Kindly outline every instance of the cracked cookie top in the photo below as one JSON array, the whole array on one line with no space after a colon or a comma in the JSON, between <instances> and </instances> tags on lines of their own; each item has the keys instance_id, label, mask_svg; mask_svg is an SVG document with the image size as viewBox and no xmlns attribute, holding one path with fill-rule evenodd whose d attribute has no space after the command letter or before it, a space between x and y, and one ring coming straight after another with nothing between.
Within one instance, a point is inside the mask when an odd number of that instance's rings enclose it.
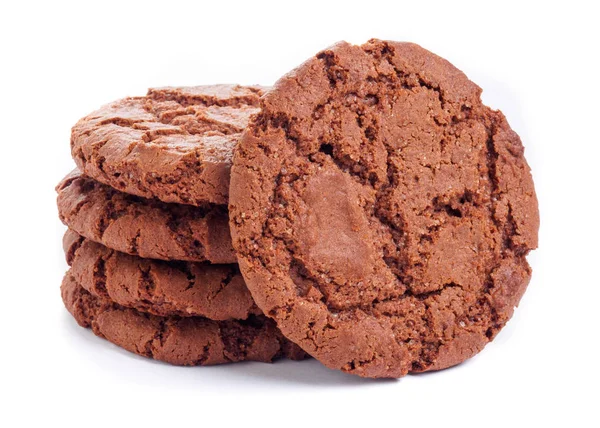
<instances>
[{"instance_id":1,"label":"cracked cookie top","mask_svg":"<svg viewBox=\"0 0 600 428\"><path fill-rule=\"evenodd\" d=\"M440 369L458 364L481 350L507 322L527 285L531 271L524 256L537 245L539 219L534 186L519 137L510 128L503 114L482 105L479 88L447 61L413 44L372 40L360 47L341 42L322 52L282 78L261 101L261 112L252 119L237 148L232 166L229 209L233 243L248 287L259 307L276 322L286 336L329 367L368 377L400 377L407 373Z\"/></svg>"},{"instance_id":2,"label":"cracked cookie top","mask_svg":"<svg viewBox=\"0 0 600 428\"><path fill-rule=\"evenodd\" d=\"M201 205L206 203L225 204L228 198L229 175L233 150L251 115L257 112L258 101L263 92L263 88L232 85L216 85L191 87L171 87L150 89L145 97L129 97L106 105L80 120L72 129L71 144L72 155L79 169L86 175L124 192L148 198L157 198L165 202Z\"/></svg>"}]
</instances>

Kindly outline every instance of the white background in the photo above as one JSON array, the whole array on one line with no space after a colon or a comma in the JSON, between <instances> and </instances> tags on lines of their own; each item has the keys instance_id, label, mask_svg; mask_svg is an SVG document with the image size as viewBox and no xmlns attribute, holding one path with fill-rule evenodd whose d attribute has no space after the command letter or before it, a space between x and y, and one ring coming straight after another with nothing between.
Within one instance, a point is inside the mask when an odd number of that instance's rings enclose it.
<instances>
[{"instance_id":1,"label":"white background","mask_svg":"<svg viewBox=\"0 0 600 428\"><path fill-rule=\"evenodd\" d=\"M77 2L2 2L0 9L0 154L1 166L0 373L0 425L6 427L57 423L62 426L227 426L231 425L370 426L522 426L599 426L598 360L600 281L598 161L600 154L599 15L592 2L539 2L539 6L504 1L464 3L456 2L320 2L272 2L166 2L131 5L125 1ZM268 84L318 51L339 40L361 43L372 37L416 42L453 62L484 89L484 102L504 111L514 129L521 135L535 180L541 211L540 248L528 257L534 272L532 281L512 321L484 351L465 364L446 371L385 381L364 380L325 369L315 361L266 364L250 363L204 368L172 367L129 354L79 328L63 308L58 287L66 267L61 249L62 226L57 219L54 186L73 166L69 150L70 128L79 118L107 102L128 95L142 95L151 86L223 83Z\"/></svg>"}]
</instances>

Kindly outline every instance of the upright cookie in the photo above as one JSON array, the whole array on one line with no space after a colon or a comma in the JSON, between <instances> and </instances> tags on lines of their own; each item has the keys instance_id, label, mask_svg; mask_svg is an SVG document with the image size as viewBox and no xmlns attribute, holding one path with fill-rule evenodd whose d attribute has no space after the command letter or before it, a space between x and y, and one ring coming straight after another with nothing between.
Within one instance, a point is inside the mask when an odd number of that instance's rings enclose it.
<instances>
[{"instance_id":1,"label":"upright cookie","mask_svg":"<svg viewBox=\"0 0 600 428\"><path fill-rule=\"evenodd\" d=\"M97 297L111 300L120 305L161 316L177 315L183 317L200 316L215 320L245 319L254 314L262 314L254 302L235 264L225 265L214 265L185 262L169 262L145 259L121 253L86 239L69 230L65 234L63 242L67 261L71 268L70 275L86 290Z\"/></svg>"},{"instance_id":2,"label":"upright cookie","mask_svg":"<svg viewBox=\"0 0 600 428\"><path fill-rule=\"evenodd\" d=\"M258 101L263 91L261 87L244 87L236 85L215 85L211 86L181 87L150 89L145 97L130 97L106 105L80 120L72 129L71 144L72 155L79 168L84 174L121 191L148 198L154 197L166 202L200 205L207 203L227 204L230 168L232 152L251 115L257 112Z\"/></svg>"},{"instance_id":3,"label":"upright cookie","mask_svg":"<svg viewBox=\"0 0 600 428\"><path fill-rule=\"evenodd\" d=\"M226 207L211 205L200 207L178 204L169 204L153 199L147 199L121 192L83 175L76 169L65 177L57 187L58 196L57 203L61 221L80 235L118 251L146 258L167 260L208 261L219 264L238 263L232 248Z\"/></svg>"},{"instance_id":4,"label":"upright cookie","mask_svg":"<svg viewBox=\"0 0 600 428\"><path fill-rule=\"evenodd\" d=\"M407 373L441 369L460 363L480 351L509 320L531 277L525 255L536 247L539 218L533 182L518 135L511 130L503 114L484 106L480 99L481 90L449 62L413 44L373 40L360 47L341 42L315 56L278 81L272 90L261 99L261 112L252 120L235 152L230 191L230 225L243 276L258 306L276 321L283 334L331 368L367 377L400 377Z\"/></svg>"},{"instance_id":5,"label":"upright cookie","mask_svg":"<svg viewBox=\"0 0 600 428\"><path fill-rule=\"evenodd\" d=\"M82 327L90 327L95 334L131 352L154 359L177 365L212 365L232 362L247 361L270 362L279 357L302 359L306 356L304 352L283 337L272 322L263 316L253 317L246 321L213 321L202 318L157 317L122 307L110 301L96 297L79 286L72 276L66 274L61 287L62 298L67 309Z\"/></svg>"}]
</instances>

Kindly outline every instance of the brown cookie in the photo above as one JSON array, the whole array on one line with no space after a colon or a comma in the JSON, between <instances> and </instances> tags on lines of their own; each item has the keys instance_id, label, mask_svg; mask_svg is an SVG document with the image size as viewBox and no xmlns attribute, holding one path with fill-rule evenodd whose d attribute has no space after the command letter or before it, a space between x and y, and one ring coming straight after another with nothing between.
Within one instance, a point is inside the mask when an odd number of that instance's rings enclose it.
<instances>
[{"instance_id":1,"label":"brown cookie","mask_svg":"<svg viewBox=\"0 0 600 428\"><path fill-rule=\"evenodd\" d=\"M206 203L225 204L228 198L229 177L232 152L250 116L257 112L258 101L263 91L261 87L244 87L236 85L215 85L213 86L181 87L150 89L145 97L126 98L106 105L80 120L72 129L71 144L72 156L82 173L101 182L124 192L148 198L154 197L166 202L202 205Z\"/></svg>"},{"instance_id":2,"label":"brown cookie","mask_svg":"<svg viewBox=\"0 0 600 428\"><path fill-rule=\"evenodd\" d=\"M198 317L161 317L150 315L120 306L111 301L94 296L78 285L73 277L67 273L61 286L62 299L67 309L82 327L90 327L95 334L131 352L154 359L177 365L212 365L232 362L247 361L270 362L279 357L285 357L293 359L302 359L307 356L302 350L282 336L272 321L263 316L253 317L245 321L214 321Z\"/></svg>"},{"instance_id":3,"label":"brown cookie","mask_svg":"<svg viewBox=\"0 0 600 428\"><path fill-rule=\"evenodd\" d=\"M226 206L207 205L202 207L179 204L169 204L153 199L147 199L121 192L83 175L76 169L65 177L57 187L58 196L57 203L61 221L80 235L118 251L146 258L167 260L208 261L221 264L237 262L231 243Z\"/></svg>"},{"instance_id":4,"label":"brown cookie","mask_svg":"<svg viewBox=\"0 0 600 428\"><path fill-rule=\"evenodd\" d=\"M250 315L262 313L255 304L235 264L225 265L215 265L186 262L170 262L146 259L121 253L84 238L70 230L65 233L63 242L68 264L71 266L71 274L84 289L98 297L111 300L120 305L161 316L179 315L183 317L200 316L215 320L238 319L245 319Z\"/></svg>"},{"instance_id":5,"label":"brown cookie","mask_svg":"<svg viewBox=\"0 0 600 428\"><path fill-rule=\"evenodd\" d=\"M373 40L360 47L341 42L315 56L277 82L261 101L261 113L253 118L235 152L230 189L230 225L243 276L258 306L276 322L284 334L329 367L368 377L397 377L413 372L442 369L459 363L479 352L509 320L531 277L525 255L536 246L539 219L534 186L519 137L511 130L503 114L482 105L479 88L449 62L413 44Z\"/></svg>"}]
</instances>

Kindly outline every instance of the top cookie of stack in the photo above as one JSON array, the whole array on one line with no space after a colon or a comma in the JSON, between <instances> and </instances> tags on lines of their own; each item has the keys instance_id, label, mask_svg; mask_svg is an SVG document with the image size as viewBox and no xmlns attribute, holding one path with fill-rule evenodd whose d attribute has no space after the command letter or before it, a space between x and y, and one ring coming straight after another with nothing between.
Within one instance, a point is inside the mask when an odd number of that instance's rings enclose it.
<instances>
[{"instance_id":1,"label":"top cookie of stack","mask_svg":"<svg viewBox=\"0 0 600 428\"><path fill-rule=\"evenodd\" d=\"M146 97L131 97L108 104L82 119L73 127L71 141L72 156L80 170L86 175L123 192L148 198L156 198L165 202L198 205L209 203L226 204L228 199L229 175L233 150L251 115L258 112L258 101L263 92L262 87L245 87L234 85L216 85L209 86L150 89Z\"/></svg>"}]
</instances>

